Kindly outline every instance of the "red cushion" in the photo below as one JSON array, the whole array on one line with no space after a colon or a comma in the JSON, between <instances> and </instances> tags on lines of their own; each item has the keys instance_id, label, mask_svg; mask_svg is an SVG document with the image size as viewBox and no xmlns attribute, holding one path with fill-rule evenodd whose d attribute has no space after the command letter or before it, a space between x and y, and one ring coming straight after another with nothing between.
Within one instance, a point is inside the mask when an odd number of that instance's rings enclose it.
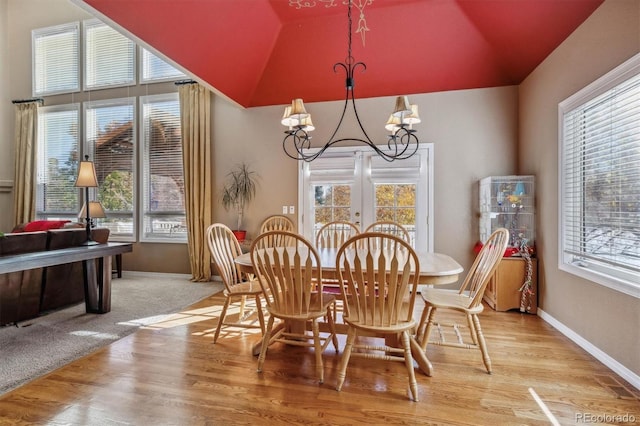
<instances>
[{"instance_id":1,"label":"red cushion","mask_svg":"<svg viewBox=\"0 0 640 426\"><path fill-rule=\"evenodd\" d=\"M25 225L24 230L26 232L43 231L51 229L56 229L63 228L65 223L71 222L69 220L40 220L36 221L32 221Z\"/></svg>"}]
</instances>

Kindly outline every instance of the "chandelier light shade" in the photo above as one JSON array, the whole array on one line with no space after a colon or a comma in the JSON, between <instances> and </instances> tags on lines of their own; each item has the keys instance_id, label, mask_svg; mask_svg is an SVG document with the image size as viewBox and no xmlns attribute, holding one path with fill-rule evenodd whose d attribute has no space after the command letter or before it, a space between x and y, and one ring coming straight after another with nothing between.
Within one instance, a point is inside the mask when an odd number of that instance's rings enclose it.
<instances>
[{"instance_id":1,"label":"chandelier light shade","mask_svg":"<svg viewBox=\"0 0 640 426\"><path fill-rule=\"evenodd\" d=\"M291 106L286 106L281 123L287 128L283 142L283 149L286 155L294 159L309 162L319 157L330 147L340 142L351 142L364 143L373 149L379 156L388 161L407 159L414 155L418 151L419 141L413 126L421 122L418 112L418 105L411 105L407 96L397 96L396 104L384 128L390 132L386 145L381 148L376 145L368 135L361 122L356 107L354 91L354 72L356 68L366 69L366 65L361 62L355 62L352 53L352 0L348 0L348 54L345 61L334 64L334 73L339 69L345 70L346 78L346 95L341 117L330 139L321 147L317 150L312 150L309 133L315 129L311 120L311 116L306 110L302 99L293 99ZM362 133L361 137L336 138L345 116L349 104L351 104L358 125Z\"/></svg>"},{"instance_id":2,"label":"chandelier light shade","mask_svg":"<svg viewBox=\"0 0 640 426\"><path fill-rule=\"evenodd\" d=\"M79 162L78 175L75 184L76 187L85 187L85 204L89 203L89 187L98 187L98 185L95 167L93 162L89 161L89 157L87 154L84 161ZM91 239L91 204L89 209L83 208L84 216L86 221L85 225L86 233L86 241L82 244L88 246L99 244ZM103 215L104 211L100 205Z\"/></svg>"}]
</instances>

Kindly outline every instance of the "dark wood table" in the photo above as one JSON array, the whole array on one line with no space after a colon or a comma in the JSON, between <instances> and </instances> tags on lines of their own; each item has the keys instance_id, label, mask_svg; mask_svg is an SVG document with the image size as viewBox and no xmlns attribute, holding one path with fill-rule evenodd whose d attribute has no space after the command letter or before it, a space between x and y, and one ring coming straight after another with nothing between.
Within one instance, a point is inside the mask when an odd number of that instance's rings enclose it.
<instances>
[{"instance_id":1,"label":"dark wood table","mask_svg":"<svg viewBox=\"0 0 640 426\"><path fill-rule=\"evenodd\" d=\"M84 246L12 255L0 257L0 273L8 273L81 261L83 265L83 273L86 313L108 313L111 309L111 282L112 256L132 251L132 243L107 243L91 246ZM97 262L91 261L97 258Z\"/></svg>"}]
</instances>

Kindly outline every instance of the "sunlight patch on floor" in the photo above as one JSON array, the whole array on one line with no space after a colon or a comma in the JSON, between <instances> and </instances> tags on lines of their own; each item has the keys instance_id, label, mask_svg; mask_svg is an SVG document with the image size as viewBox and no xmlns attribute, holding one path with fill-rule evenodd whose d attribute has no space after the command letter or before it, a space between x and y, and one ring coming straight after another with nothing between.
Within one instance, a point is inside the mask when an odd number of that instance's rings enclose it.
<instances>
[{"instance_id":1,"label":"sunlight patch on floor","mask_svg":"<svg viewBox=\"0 0 640 426\"><path fill-rule=\"evenodd\" d=\"M118 335L107 333L102 333L91 331L79 330L68 333L71 335L82 337L90 337L103 340L116 340L120 338Z\"/></svg>"},{"instance_id":2,"label":"sunlight patch on floor","mask_svg":"<svg viewBox=\"0 0 640 426\"><path fill-rule=\"evenodd\" d=\"M552 425L556 426L560 426L560 423L558 421L546 405L533 389L534 388L528 388L529 392L532 396L536 403L539 405L543 412L547 417Z\"/></svg>"}]
</instances>

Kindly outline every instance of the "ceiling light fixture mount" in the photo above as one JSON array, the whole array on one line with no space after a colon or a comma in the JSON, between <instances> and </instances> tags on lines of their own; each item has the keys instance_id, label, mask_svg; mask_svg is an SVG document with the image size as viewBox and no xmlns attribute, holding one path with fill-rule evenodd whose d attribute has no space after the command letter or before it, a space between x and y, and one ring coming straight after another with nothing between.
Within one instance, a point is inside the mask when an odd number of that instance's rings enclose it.
<instances>
[{"instance_id":1,"label":"ceiling light fixture mount","mask_svg":"<svg viewBox=\"0 0 640 426\"><path fill-rule=\"evenodd\" d=\"M315 129L311 121L311 116L306 110L302 99L293 99L291 106L286 107L281 123L287 127L283 141L283 149L290 158L309 162L314 160L324 153L328 148L340 142L353 142L364 143L373 149L383 159L390 162L409 158L417 152L419 141L413 128L414 124L420 123L417 105L410 105L407 96L400 96L396 98L396 105L385 127L391 132L385 148L379 148L369 137L360 120L356 106L354 92L354 69L361 67L364 72L366 65L362 62L356 62L352 55L352 18L351 14L352 0L348 0L348 54L345 61L334 64L334 73L341 67L346 73L346 95L343 109L339 122L329 140L325 145L316 151L310 153L311 143L309 133ZM353 137L335 139L342 123L350 101L356 120L365 139Z\"/></svg>"}]
</instances>

